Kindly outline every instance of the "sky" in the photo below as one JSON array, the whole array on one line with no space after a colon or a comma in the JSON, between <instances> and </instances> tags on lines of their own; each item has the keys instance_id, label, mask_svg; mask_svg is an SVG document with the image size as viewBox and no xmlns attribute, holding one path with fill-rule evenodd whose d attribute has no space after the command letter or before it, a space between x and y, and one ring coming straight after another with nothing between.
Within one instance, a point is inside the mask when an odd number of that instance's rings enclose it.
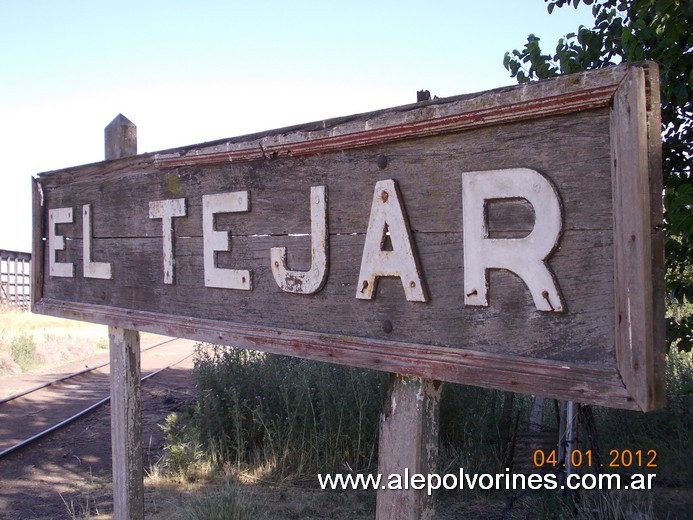
<instances>
[{"instance_id":1,"label":"sky","mask_svg":"<svg viewBox=\"0 0 693 520\"><path fill-rule=\"evenodd\" d=\"M0 249L31 251L31 177L38 173L104 160L104 127L120 112L137 125L139 153L144 153L416 102L416 91L424 89L441 98L515 84L502 64L504 52L522 48L530 32L540 37L546 52L551 54L559 38L583 25L592 26L590 7L556 9L550 16L543 0L380 1L226 0L123 0L113 1L75 0L0 0L0 176L2 183L0 210Z\"/></svg>"}]
</instances>

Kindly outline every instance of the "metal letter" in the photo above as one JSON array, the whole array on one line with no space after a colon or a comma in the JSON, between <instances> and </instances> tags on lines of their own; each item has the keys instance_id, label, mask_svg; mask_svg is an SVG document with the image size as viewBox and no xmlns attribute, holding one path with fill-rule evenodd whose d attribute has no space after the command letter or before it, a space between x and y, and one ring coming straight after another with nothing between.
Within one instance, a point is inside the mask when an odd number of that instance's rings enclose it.
<instances>
[{"instance_id":1,"label":"metal letter","mask_svg":"<svg viewBox=\"0 0 693 520\"><path fill-rule=\"evenodd\" d=\"M204 273L206 287L212 287L243 290L252 290L251 272L247 270L227 269L216 267L215 251L229 251L231 239L229 231L215 231L214 226L214 215L219 213L244 212L249 210L249 191L239 191L207 195L203 195L202 201L203 209Z\"/></svg>"},{"instance_id":2,"label":"metal letter","mask_svg":"<svg viewBox=\"0 0 693 520\"><path fill-rule=\"evenodd\" d=\"M86 203L83 207L83 276L87 278L108 279L113 279L112 264L107 262L91 262L92 244L92 226L91 205Z\"/></svg>"},{"instance_id":3,"label":"metal letter","mask_svg":"<svg viewBox=\"0 0 693 520\"><path fill-rule=\"evenodd\" d=\"M287 269L287 251L285 247L272 247L270 251L271 268L275 281L283 291L298 294L312 294L321 290L327 280L327 263L328 233L326 201L326 186L312 186L310 192L311 226L311 266L309 271L295 271Z\"/></svg>"},{"instance_id":4,"label":"metal letter","mask_svg":"<svg viewBox=\"0 0 693 520\"><path fill-rule=\"evenodd\" d=\"M551 270L545 261L554 250L560 237L562 225L562 210L558 194L552 183L537 171L525 168L466 172L462 174L463 192L463 231L465 304L473 306L488 306L488 280L486 275L488 269L505 269L518 275L529 289L537 309L542 311L563 312L564 308L559 288ZM488 236L486 205L488 200L525 198L533 207L535 214L534 227L528 236L518 239L493 239Z\"/></svg>"},{"instance_id":5,"label":"metal letter","mask_svg":"<svg viewBox=\"0 0 693 520\"><path fill-rule=\"evenodd\" d=\"M186 199L181 198L177 199L171 199L149 202L149 219L162 219L163 235L163 255L164 283L169 284L174 284L175 267L174 250L173 217L179 217L186 216L187 212L186 203Z\"/></svg>"},{"instance_id":6,"label":"metal letter","mask_svg":"<svg viewBox=\"0 0 693 520\"><path fill-rule=\"evenodd\" d=\"M367 232L365 240L356 296L357 299L373 299L378 277L400 277L407 301L426 302L428 298L419 273L418 259L412 243L410 230L405 217L406 213L400 197L399 191L395 180L385 180L376 182ZM388 232L392 247L391 251L383 250Z\"/></svg>"},{"instance_id":7,"label":"metal letter","mask_svg":"<svg viewBox=\"0 0 693 520\"><path fill-rule=\"evenodd\" d=\"M74 263L56 262L56 252L65 249L65 237L62 235L57 235L56 228L57 224L68 223L73 223L73 212L72 208L58 208L49 210L49 271L50 276L61 277L74 277Z\"/></svg>"}]
</instances>

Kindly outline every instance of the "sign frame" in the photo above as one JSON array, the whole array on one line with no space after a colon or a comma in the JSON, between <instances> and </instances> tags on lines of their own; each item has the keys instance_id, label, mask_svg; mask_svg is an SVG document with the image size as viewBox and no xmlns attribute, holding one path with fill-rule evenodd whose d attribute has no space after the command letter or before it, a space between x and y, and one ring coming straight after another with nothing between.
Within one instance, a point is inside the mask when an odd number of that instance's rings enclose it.
<instances>
[{"instance_id":1,"label":"sign frame","mask_svg":"<svg viewBox=\"0 0 693 520\"><path fill-rule=\"evenodd\" d=\"M267 132L39 174L33 181L34 236L33 241L32 312L215 343L376 370L613 407L648 411L661 407L665 401L664 359L665 345L664 307L662 187L658 68L654 63L629 64L481 93L436 100ZM95 184L136 171L172 171L177 168L277 161L383 146L394 143L525 122L560 115L583 113L601 109L609 109L613 226L614 361L609 366L502 354L403 341L239 323L74 301L46 296L46 285L51 283L47 259L52 253L46 239L50 232L46 205L55 179L86 179ZM387 156L378 156L378 167L387 168ZM95 261L95 271L110 274L105 266Z\"/></svg>"}]
</instances>

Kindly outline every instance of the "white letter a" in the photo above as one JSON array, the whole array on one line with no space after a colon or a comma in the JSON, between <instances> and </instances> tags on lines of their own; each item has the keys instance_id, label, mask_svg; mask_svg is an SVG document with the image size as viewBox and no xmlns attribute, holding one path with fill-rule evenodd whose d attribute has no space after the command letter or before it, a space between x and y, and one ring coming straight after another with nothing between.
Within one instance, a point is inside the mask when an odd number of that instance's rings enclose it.
<instances>
[{"instance_id":1,"label":"white letter a","mask_svg":"<svg viewBox=\"0 0 693 520\"><path fill-rule=\"evenodd\" d=\"M419 274L418 261L411 239L411 234L405 216L405 211L401 201L399 192L395 180L384 180L376 183L362 259L356 296L357 299L373 299L378 277L400 277L407 301L422 302L429 301ZM393 250L384 250L388 231Z\"/></svg>"}]
</instances>

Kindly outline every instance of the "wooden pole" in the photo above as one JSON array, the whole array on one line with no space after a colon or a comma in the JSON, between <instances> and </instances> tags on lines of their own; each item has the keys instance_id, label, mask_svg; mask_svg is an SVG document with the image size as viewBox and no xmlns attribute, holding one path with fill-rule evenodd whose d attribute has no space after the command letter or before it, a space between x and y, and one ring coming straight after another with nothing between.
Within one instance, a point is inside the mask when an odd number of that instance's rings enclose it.
<instances>
[{"instance_id":1,"label":"wooden pole","mask_svg":"<svg viewBox=\"0 0 693 520\"><path fill-rule=\"evenodd\" d=\"M4 266L4 259L0 258L0 303L3 305L7 304L6 303L5 299L4 276L4 271L5 273Z\"/></svg>"},{"instance_id":2,"label":"wooden pole","mask_svg":"<svg viewBox=\"0 0 693 520\"><path fill-rule=\"evenodd\" d=\"M15 256L14 261L14 278L13 282L14 290L14 306L21 309L21 305L19 301L19 262L18 257Z\"/></svg>"},{"instance_id":3,"label":"wooden pole","mask_svg":"<svg viewBox=\"0 0 693 520\"><path fill-rule=\"evenodd\" d=\"M120 113L105 129L105 156L106 160L111 160L136 155L137 153L137 133L136 126Z\"/></svg>"},{"instance_id":4,"label":"wooden pole","mask_svg":"<svg viewBox=\"0 0 693 520\"><path fill-rule=\"evenodd\" d=\"M381 476L381 489L377 490L376 520L396 519L401 520L429 519L433 517L434 509L434 501L426 486L416 490L412 485L412 476L416 474L423 475L426 479L428 474L438 472L439 401L442 389L442 382L422 378L391 374L385 409L380 421L379 454L378 471ZM401 480L401 489L382 489L383 484L387 487L390 475L398 475Z\"/></svg>"},{"instance_id":5,"label":"wooden pole","mask_svg":"<svg viewBox=\"0 0 693 520\"><path fill-rule=\"evenodd\" d=\"M138 331L109 326L110 373L111 395L111 428L114 520L138 520L144 518L144 499L141 419L140 362L140 337ZM137 154L136 126L120 113L105 129L105 155L107 160L116 159Z\"/></svg>"},{"instance_id":6,"label":"wooden pole","mask_svg":"<svg viewBox=\"0 0 693 520\"><path fill-rule=\"evenodd\" d=\"M439 405L442 386L442 382L418 377L411 377L392 373L390 379L384 411L380 418L378 472L381 476L381 488L377 490L376 511L376 520L387 520L395 518L404 520L432 519L434 512L434 500L426 486L416 489L420 485L412 486L411 476L415 474L425 476L438 471ZM401 489L387 489L389 475L397 475L401 480ZM417 91L417 102L424 102L431 99L430 91Z\"/></svg>"},{"instance_id":7,"label":"wooden pole","mask_svg":"<svg viewBox=\"0 0 693 520\"><path fill-rule=\"evenodd\" d=\"M579 405L572 401L568 401L566 407L566 426L565 430L566 434L566 452L565 457L566 479L575 472L575 468L573 464L573 453L577 448L577 434L578 430L577 426L578 416L577 412Z\"/></svg>"}]
</instances>

